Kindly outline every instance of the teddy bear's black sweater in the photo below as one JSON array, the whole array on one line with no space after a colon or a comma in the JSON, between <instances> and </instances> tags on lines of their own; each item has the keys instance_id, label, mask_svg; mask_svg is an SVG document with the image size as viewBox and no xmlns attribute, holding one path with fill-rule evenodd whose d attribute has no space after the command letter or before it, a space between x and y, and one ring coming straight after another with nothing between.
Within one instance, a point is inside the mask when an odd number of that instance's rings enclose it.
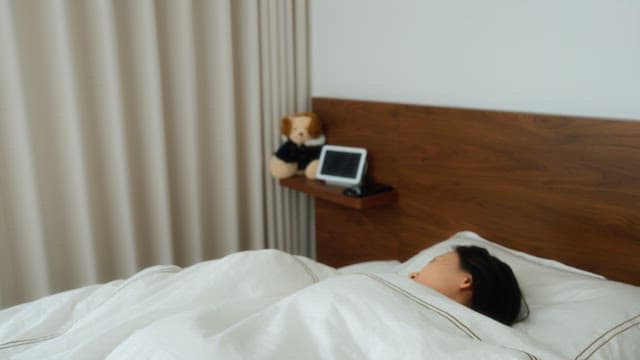
<instances>
[{"instance_id":1,"label":"teddy bear's black sweater","mask_svg":"<svg viewBox=\"0 0 640 360\"><path fill-rule=\"evenodd\" d=\"M293 163L297 162L299 170L304 170L310 162L319 158L321 153L322 145L313 146L299 145L290 140L288 140L280 146L274 155L281 160L288 163Z\"/></svg>"}]
</instances>

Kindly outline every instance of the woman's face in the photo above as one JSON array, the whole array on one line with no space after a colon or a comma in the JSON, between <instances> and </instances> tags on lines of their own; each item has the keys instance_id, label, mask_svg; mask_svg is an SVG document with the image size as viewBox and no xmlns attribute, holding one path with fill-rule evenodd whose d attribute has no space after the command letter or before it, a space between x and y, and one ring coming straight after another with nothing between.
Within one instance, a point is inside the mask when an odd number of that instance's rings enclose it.
<instances>
[{"instance_id":1,"label":"woman's face","mask_svg":"<svg viewBox=\"0 0 640 360\"><path fill-rule=\"evenodd\" d=\"M461 303L459 294L464 290L471 290L471 274L461 269L459 265L459 257L456 251L451 251L436 257L422 268L419 272L414 272L409 275L410 278L439 292Z\"/></svg>"}]
</instances>

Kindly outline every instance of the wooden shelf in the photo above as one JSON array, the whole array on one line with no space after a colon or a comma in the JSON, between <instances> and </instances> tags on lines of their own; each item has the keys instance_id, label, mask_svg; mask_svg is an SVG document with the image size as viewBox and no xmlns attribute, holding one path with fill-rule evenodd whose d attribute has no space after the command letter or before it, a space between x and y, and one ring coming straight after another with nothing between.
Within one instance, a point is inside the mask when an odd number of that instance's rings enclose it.
<instances>
[{"instance_id":1,"label":"wooden shelf","mask_svg":"<svg viewBox=\"0 0 640 360\"><path fill-rule=\"evenodd\" d=\"M319 180L310 180L303 176L296 176L279 180L280 185L286 187L302 192L314 197L325 200L347 207L355 209L364 209L391 204L397 201L398 197L398 193L395 189L391 191L359 198L342 195L343 187L333 186L327 185L323 182Z\"/></svg>"}]
</instances>

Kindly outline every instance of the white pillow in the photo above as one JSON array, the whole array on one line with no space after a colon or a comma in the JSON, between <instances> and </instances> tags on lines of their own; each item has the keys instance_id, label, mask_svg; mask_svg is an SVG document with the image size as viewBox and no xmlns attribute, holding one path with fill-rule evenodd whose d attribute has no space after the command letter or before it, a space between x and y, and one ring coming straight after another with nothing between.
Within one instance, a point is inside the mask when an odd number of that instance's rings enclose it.
<instances>
[{"instance_id":1,"label":"white pillow","mask_svg":"<svg viewBox=\"0 0 640 360\"><path fill-rule=\"evenodd\" d=\"M607 280L601 276L568 266L559 262L534 256L513 250L489 241L472 232L459 232L449 239L422 251L396 268L396 272L405 276L414 271L418 271L434 257L451 250L457 245L474 245L484 247L493 255L510 265L516 276L530 310L530 317L513 326L546 345L556 352L572 359L632 359L640 353L640 342L637 336L640 332L640 287Z\"/></svg>"},{"instance_id":2,"label":"white pillow","mask_svg":"<svg viewBox=\"0 0 640 360\"><path fill-rule=\"evenodd\" d=\"M573 267L569 266L557 261L534 256L523 252L514 250L490 241L471 231L463 231L455 234L447 240L443 241L423 250L398 266L395 272L408 276L411 272L418 271L425 265L435 257L452 250L456 245L474 245L484 247L492 254L505 261L499 254L505 255L506 258L518 263L521 261L528 262L542 266L573 273L586 275L600 279L606 279L603 276Z\"/></svg>"}]
</instances>

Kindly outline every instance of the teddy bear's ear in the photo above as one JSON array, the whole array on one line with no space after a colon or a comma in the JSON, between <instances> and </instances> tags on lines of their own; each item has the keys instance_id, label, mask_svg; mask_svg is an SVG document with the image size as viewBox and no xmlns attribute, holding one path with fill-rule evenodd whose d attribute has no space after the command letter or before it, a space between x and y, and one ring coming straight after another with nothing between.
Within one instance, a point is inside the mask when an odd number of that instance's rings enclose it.
<instances>
[{"instance_id":1,"label":"teddy bear's ear","mask_svg":"<svg viewBox=\"0 0 640 360\"><path fill-rule=\"evenodd\" d=\"M322 124L319 118L315 113L310 112L305 114L311 119L308 130L311 137L314 138L318 137L323 134Z\"/></svg>"},{"instance_id":2,"label":"teddy bear's ear","mask_svg":"<svg viewBox=\"0 0 640 360\"><path fill-rule=\"evenodd\" d=\"M281 134L288 137L290 133L291 129L291 119L288 117L283 117L281 120Z\"/></svg>"}]
</instances>

